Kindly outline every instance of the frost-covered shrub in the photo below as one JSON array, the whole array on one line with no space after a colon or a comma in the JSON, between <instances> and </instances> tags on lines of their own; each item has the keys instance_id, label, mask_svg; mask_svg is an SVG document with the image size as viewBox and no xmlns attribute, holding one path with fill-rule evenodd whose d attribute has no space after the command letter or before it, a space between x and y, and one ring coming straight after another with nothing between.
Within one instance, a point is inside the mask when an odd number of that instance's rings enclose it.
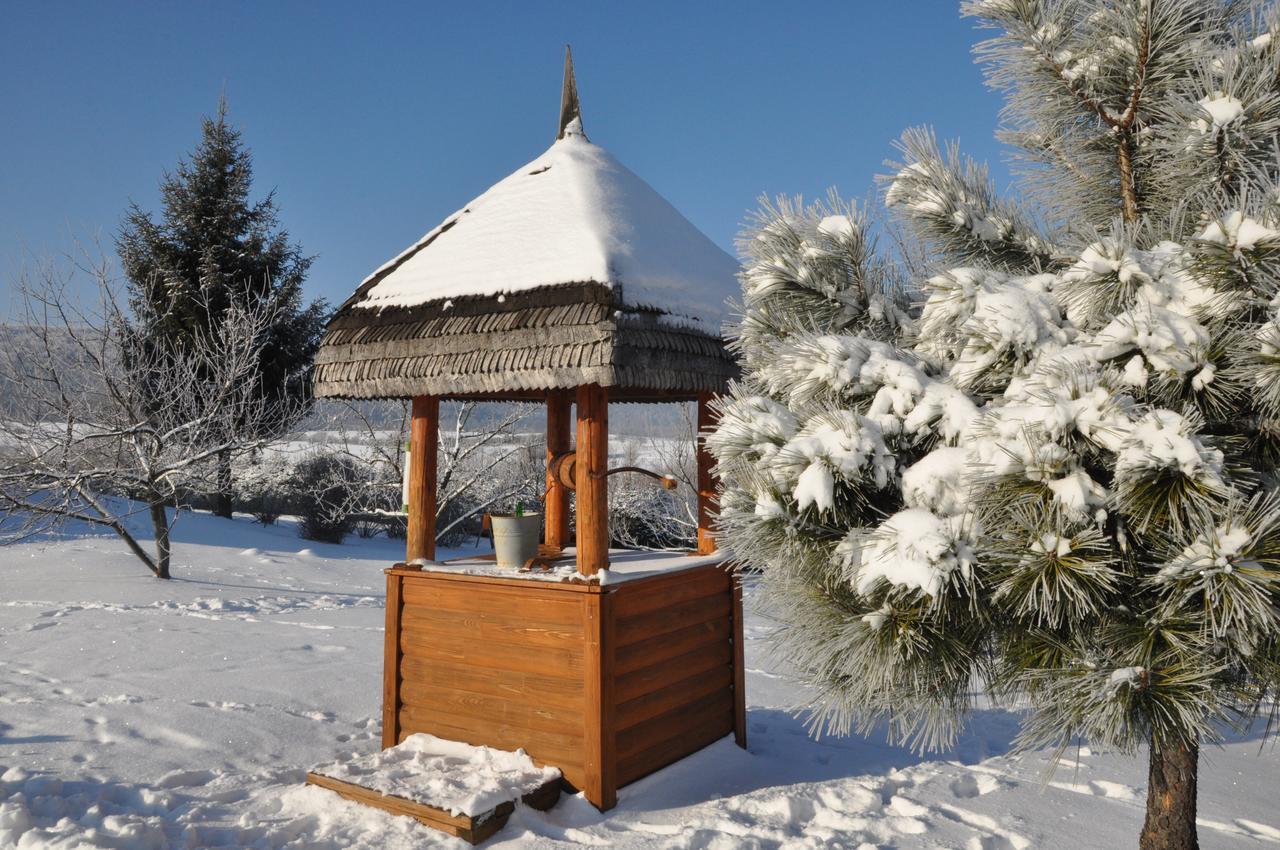
<instances>
[{"instance_id":1,"label":"frost-covered shrub","mask_svg":"<svg viewBox=\"0 0 1280 850\"><path fill-rule=\"evenodd\" d=\"M303 538L322 542L339 543L352 531L356 500L368 474L352 458L326 453L317 453L297 464L293 480L300 519L299 534Z\"/></svg>"},{"instance_id":2,"label":"frost-covered shrub","mask_svg":"<svg viewBox=\"0 0 1280 850\"><path fill-rule=\"evenodd\" d=\"M621 547L637 549L687 549L696 544L696 516L691 515L686 493L665 489L650 478L631 474L621 474L610 478L608 496L609 528L613 544Z\"/></svg>"},{"instance_id":3,"label":"frost-covered shrub","mask_svg":"<svg viewBox=\"0 0 1280 850\"><path fill-rule=\"evenodd\" d=\"M293 479L294 465L285 457L273 454L255 457L238 469L234 478L236 510L248 512L254 516L255 520L264 525L273 525L283 513L287 513L295 491Z\"/></svg>"},{"instance_id":4,"label":"frost-covered shrub","mask_svg":"<svg viewBox=\"0 0 1280 850\"><path fill-rule=\"evenodd\" d=\"M459 545L480 536L483 514L511 510L518 504L530 511L541 511L541 500L545 490L544 461L540 435L506 434L501 432L479 431L459 438L457 442L445 441L441 456L447 465L440 479L441 499L437 516L438 543L448 546Z\"/></svg>"}]
</instances>

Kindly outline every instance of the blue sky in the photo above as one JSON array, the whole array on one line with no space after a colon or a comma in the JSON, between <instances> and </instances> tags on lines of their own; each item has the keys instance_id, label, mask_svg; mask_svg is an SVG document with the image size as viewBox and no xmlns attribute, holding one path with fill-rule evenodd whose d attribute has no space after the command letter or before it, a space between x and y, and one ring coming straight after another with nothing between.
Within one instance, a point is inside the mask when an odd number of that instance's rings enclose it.
<instances>
[{"instance_id":1,"label":"blue sky","mask_svg":"<svg viewBox=\"0 0 1280 850\"><path fill-rule=\"evenodd\" d=\"M949 0L809 2L488 2L450 3L187 2L7 2L0 11L0 91L4 128L0 135L0 285L7 291L22 265L67 251L74 241L100 239L106 250L130 199L154 210L159 178L198 141L200 117L212 111L222 91L255 157L257 190L275 189L285 225L307 252L318 255L308 282L309 293L338 303L372 270L496 181L543 151L554 137L564 43L572 42L587 133L650 183L726 250L761 193L866 195L902 128L928 123L1007 179L993 135L1001 99L986 89L968 51L981 36Z\"/></svg>"}]
</instances>

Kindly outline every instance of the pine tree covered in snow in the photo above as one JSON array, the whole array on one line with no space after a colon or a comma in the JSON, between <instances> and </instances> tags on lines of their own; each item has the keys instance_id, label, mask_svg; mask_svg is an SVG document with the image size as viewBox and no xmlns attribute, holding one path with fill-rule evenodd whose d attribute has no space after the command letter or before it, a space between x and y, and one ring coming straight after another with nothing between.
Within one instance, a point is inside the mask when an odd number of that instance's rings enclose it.
<instances>
[{"instance_id":1,"label":"pine tree covered in snow","mask_svg":"<svg viewBox=\"0 0 1280 850\"><path fill-rule=\"evenodd\" d=\"M252 159L237 130L227 122L227 105L221 100L215 117L204 119L200 146L160 183L163 212L159 222L136 204L131 205L116 243L129 286L130 304L149 348L163 358L190 348L201 335L218 332L219 325L237 310L269 309L275 317L269 329L255 378L262 399L277 409L303 413L309 396L309 372L329 310L323 300L303 303L302 285L311 261L280 227L274 193L255 203L251 202ZM230 458L222 458L215 512L230 517L232 487ZM278 433L292 422L265 423ZM171 404L170 399L156 398L157 404ZM235 436L264 437L273 434L247 434Z\"/></svg>"},{"instance_id":2,"label":"pine tree covered in snow","mask_svg":"<svg viewBox=\"0 0 1280 850\"><path fill-rule=\"evenodd\" d=\"M932 263L920 311L907 320L858 213L832 204L767 206L744 239L743 316L735 337L745 377L727 398L711 445L723 480L722 539L740 560L762 569L782 621L778 646L815 686L814 724L834 733L887 721L892 736L931 749L951 743L979 684L1005 704L1028 707L1019 744L1065 748L1078 737L1131 752L1149 745L1150 779L1143 848L1194 848L1197 753L1229 721L1245 722L1274 706L1280 673L1280 318L1280 46L1273 4L1195 0L982 0L962 7L996 34L977 48L991 85L1008 96L1002 135L1021 163L1018 201L1000 199L983 169L920 130L907 131L883 200Z\"/></svg>"}]
</instances>

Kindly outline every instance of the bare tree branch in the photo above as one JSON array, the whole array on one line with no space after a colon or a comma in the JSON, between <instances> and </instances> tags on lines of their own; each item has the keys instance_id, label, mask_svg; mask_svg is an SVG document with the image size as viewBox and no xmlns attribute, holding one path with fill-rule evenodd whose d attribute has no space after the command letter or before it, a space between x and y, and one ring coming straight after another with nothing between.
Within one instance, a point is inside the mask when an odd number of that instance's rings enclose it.
<instances>
[{"instance_id":1,"label":"bare tree branch","mask_svg":"<svg viewBox=\"0 0 1280 850\"><path fill-rule=\"evenodd\" d=\"M71 260L67 269L49 263L18 281L23 322L9 332L13 342L0 351L0 381L5 397L0 413L0 510L5 520L0 542L27 538L70 520L111 528L154 574L169 577L170 521L165 508L178 508L184 494L207 485L217 457L246 452L261 443L238 435L264 432L256 424L282 421L284 402L269 403L255 397L253 379L276 308L270 304L231 308L216 330L200 334L180 350L151 344L147 329L132 318L110 276L106 260ZM122 521L139 501L151 517L155 554L148 553ZM91 311L72 298L70 284L77 271L90 277L98 301Z\"/></svg>"}]
</instances>

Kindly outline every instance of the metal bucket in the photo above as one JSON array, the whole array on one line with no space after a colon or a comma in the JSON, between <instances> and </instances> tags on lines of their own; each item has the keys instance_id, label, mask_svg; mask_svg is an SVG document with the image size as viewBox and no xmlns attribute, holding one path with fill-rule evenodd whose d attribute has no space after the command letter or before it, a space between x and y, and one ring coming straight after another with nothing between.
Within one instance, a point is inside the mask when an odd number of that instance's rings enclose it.
<instances>
[{"instance_id":1,"label":"metal bucket","mask_svg":"<svg viewBox=\"0 0 1280 850\"><path fill-rule=\"evenodd\" d=\"M497 567L521 568L532 558L538 555L539 541L542 524L541 513L527 513L520 516L496 514L490 516Z\"/></svg>"}]
</instances>

